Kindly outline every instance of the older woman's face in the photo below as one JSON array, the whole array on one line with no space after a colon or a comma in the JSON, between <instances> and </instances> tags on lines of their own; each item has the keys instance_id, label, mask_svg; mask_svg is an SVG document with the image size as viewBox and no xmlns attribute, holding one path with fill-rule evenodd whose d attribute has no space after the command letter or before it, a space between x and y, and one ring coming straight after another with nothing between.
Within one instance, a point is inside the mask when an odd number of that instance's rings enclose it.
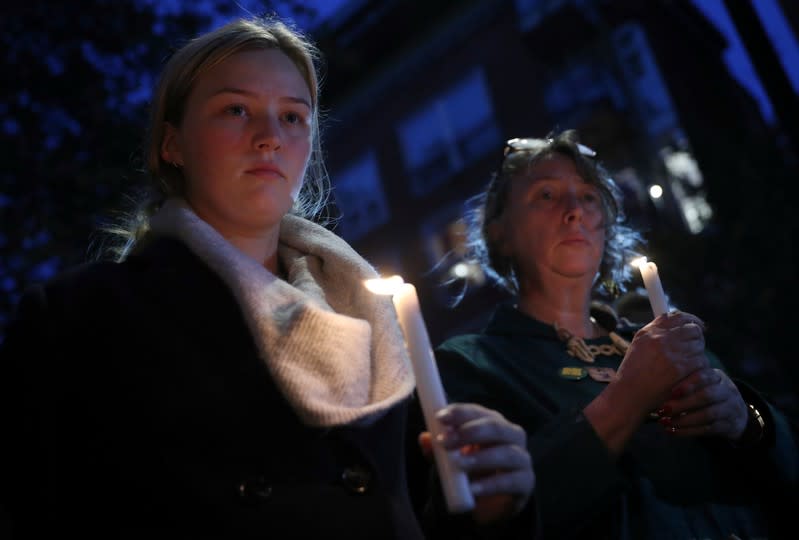
<instances>
[{"instance_id":1,"label":"older woman's face","mask_svg":"<svg viewBox=\"0 0 799 540\"><path fill-rule=\"evenodd\" d=\"M571 158L558 154L552 154L542 158L511 180L505 209L495 228L500 252L514 259L521 283L539 283L551 276L582 278L591 283L597 272L603 255L605 236L602 202L598 189L582 180Z\"/></svg>"},{"instance_id":2,"label":"older woman's face","mask_svg":"<svg viewBox=\"0 0 799 540\"><path fill-rule=\"evenodd\" d=\"M162 148L163 159L176 162L182 167L186 180L186 198L197 214L225 235L258 235L277 226L282 218L290 209L302 184L311 148L311 98L307 84L292 61L282 51L272 49L237 52L199 77L186 103L183 123L179 127L169 126Z\"/></svg>"}]
</instances>

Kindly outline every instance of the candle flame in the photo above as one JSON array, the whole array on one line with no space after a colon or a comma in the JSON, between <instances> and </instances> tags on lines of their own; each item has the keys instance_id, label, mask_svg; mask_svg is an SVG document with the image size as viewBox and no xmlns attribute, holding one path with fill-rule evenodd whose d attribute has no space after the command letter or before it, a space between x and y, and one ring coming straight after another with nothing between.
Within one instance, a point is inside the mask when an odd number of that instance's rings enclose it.
<instances>
[{"instance_id":1,"label":"candle flame","mask_svg":"<svg viewBox=\"0 0 799 540\"><path fill-rule=\"evenodd\" d=\"M639 268L641 267L647 263L647 258L644 256L635 259L630 262L631 265L635 267Z\"/></svg>"},{"instance_id":2,"label":"candle flame","mask_svg":"<svg viewBox=\"0 0 799 540\"><path fill-rule=\"evenodd\" d=\"M376 294L385 295L392 295L396 293L404 283L403 277L396 275L386 278L378 278L365 280L364 283L367 289Z\"/></svg>"}]
</instances>

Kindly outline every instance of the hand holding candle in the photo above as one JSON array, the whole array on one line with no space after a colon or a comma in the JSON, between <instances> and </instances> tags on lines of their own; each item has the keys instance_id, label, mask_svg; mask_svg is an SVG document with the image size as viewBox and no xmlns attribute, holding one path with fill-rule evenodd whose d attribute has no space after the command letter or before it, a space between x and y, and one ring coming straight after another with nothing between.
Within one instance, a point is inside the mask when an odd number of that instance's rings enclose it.
<instances>
[{"instance_id":1,"label":"hand holding candle","mask_svg":"<svg viewBox=\"0 0 799 540\"><path fill-rule=\"evenodd\" d=\"M442 431L442 427L435 414L447 405L445 396L414 286L404 282L398 275L391 278L368 280L366 286L373 292L380 294L392 294L394 304L403 333L415 376L418 393L427 427L432 436L433 451L444 494L448 508L452 514L474 509L475 503L466 474L457 466L449 452L445 450L438 438Z\"/></svg>"},{"instance_id":2,"label":"hand holding candle","mask_svg":"<svg viewBox=\"0 0 799 540\"><path fill-rule=\"evenodd\" d=\"M668 306L663 288L658 273L657 267L654 262L648 262L646 257L641 257L632 261L632 265L639 268L650 302L655 319L660 315L668 312Z\"/></svg>"}]
</instances>

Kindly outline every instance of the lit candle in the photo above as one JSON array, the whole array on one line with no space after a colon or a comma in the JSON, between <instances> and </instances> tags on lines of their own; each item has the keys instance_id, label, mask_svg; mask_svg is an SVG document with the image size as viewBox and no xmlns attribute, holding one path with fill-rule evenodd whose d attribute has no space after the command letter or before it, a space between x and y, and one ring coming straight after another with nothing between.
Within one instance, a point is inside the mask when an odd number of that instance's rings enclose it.
<instances>
[{"instance_id":1,"label":"lit candle","mask_svg":"<svg viewBox=\"0 0 799 540\"><path fill-rule=\"evenodd\" d=\"M458 451L448 452L438 439L438 435L443 432L442 426L436 417L436 413L447 405L447 403L427 331L422 315L415 287L403 281L398 275L391 278L368 280L365 285L373 292L380 294L392 294L395 307L413 368L418 393L426 425L432 436L432 446L436 464L448 509L452 513L459 513L473 509L475 504L466 475L454 461L454 456Z\"/></svg>"},{"instance_id":2,"label":"lit candle","mask_svg":"<svg viewBox=\"0 0 799 540\"><path fill-rule=\"evenodd\" d=\"M639 268L650 302L653 313L655 317L668 312L668 306L665 295L659 276L657 268L654 262L648 262L646 257L640 257L630 263Z\"/></svg>"}]
</instances>

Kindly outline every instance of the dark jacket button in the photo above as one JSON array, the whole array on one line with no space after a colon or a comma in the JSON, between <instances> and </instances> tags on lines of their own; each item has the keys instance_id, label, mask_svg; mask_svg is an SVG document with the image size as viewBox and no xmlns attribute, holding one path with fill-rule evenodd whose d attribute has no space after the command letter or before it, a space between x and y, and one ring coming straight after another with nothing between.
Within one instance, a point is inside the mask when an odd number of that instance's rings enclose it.
<instances>
[{"instance_id":1,"label":"dark jacket button","mask_svg":"<svg viewBox=\"0 0 799 540\"><path fill-rule=\"evenodd\" d=\"M362 467L357 465L353 465L344 469L341 476L343 484L352 492L360 494L365 493L369 487L371 480L371 475L369 471Z\"/></svg>"},{"instance_id":2,"label":"dark jacket button","mask_svg":"<svg viewBox=\"0 0 799 540\"><path fill-rule=\"evenodd\" d=\"M243 500L251 502L258 502L268 498L272 492L272 488L266 481L265 477L261 476L249 478L239 483L237 488L239 495Z\"/></svg>"}]
</instances>

